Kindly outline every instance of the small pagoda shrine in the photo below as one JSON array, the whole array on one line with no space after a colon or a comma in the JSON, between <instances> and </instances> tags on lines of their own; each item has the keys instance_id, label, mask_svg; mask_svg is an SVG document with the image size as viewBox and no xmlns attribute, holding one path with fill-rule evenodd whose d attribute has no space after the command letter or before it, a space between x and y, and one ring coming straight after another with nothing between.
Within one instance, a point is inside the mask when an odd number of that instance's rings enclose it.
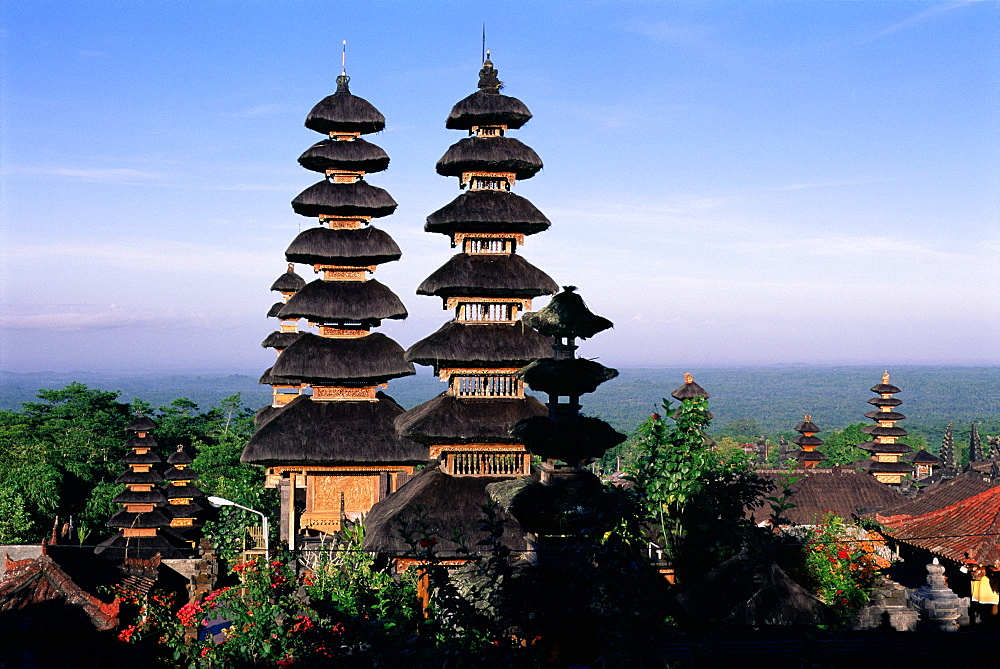
<instances>
[{"instance_id":1,"label":"small pagoda shrine","mask_svg":"<svg viewBox=\"0 0 1000 669\"><path fill-rule=\"evenodd\" d=\"M164 559L184 557L177 549L179 543L169 531L170 517L161 510L167 496L157 486L165 480L154 468L163 461L155 451L157 442L153 435L157 423L147 417L139 415L124 428L130 434L124 445L132 450L120 460L129 467L115 482L126 485L126 489L115 497L114 501L122 505L122 509L113 515L106 525L117 532L95 548L95 554L114 560L129 558L150 559L158 553Z\"/></svg>"},{"instance_id":2,"label":"small pagoda shrine","mask_svg":"<svg viewBox=\"0 0 1000 669\"><path fill-rule=\"evenodd\" d=\"M178 444L176 450L168 456L167 462L171 467L164 472L163 477L165 481L162 487L165 500L160 508L170 518L169 527L172 533L186 541L192 549L196 547L206 510L203 493L193 482L200 477L190 468L193 458L182 444Z\"/></svg>"},{"instance_id":3,"label":"small pagoda shrine","mask_svg":"<svg viewBox=\"0 0 1000 669\"><path fill-rule=\"evenodd\" d=\"M914 466L902 458L913 450L909 446L896 442L897 438L908 435L907 430L895 426L896 422L906 417L895 410L903 401L891 396L902 391L890 383L890 377L887 370L883 375L881 383L869 389L879 397L869 399L868 403L878 408L864 415L874 421L875 425L863 428L864 432L872 436L873 440L859 444L859 448L869 451L872 455L871 460L858 463L881 483L892 485L901 485L906 476L914 474Z\"/></svg>"},{"instance_id":4,"label":"small pagoda shrine","mask_svg":"<svg viewBox=\"0 0 1000 669\"><path fill-rule=\"evenodd\" d=\"M957 468L957 461L954 443L953 425L950 421L946 428L942 441L940 449L940 456L942 463L942 467L953 470Z\"/></svg>"},{"instance_id":5,"label":"small pagoda shrine","mask_svg":"<svg viewBox=\"0 0 1000 669\"><path fill-rule=\"evenodd\" d=\"M815 436L821 430L812 420L810 415L806 414L803 419L794 429L801 434L791 440L799 446L800 450L791 454L803 468L816 468L826 459L817 449L824 441Z\"/></svg>"},{"instance_id":6,"label":"small pagoda shrine","mask_svg":"<svg viewBox=\"0 0 1000 669\"><path fill-rule=\"evenodd\" d=\"M290 270L271 287L286 299L272 308L271 314L281 320L281 328L263 342L278 351L277 361L260 379L276 388L273 403L258 413L257 427L240 460L266 467L266 487L279 489L281 502L280 535L292 549L302 538L337 531L346 519L357 520L374 504L397 489L427 458L427 449L397 436L392 423L404 410L380 389L391 379L414 374L413 364L404 359L403 349L389 337L374 331L384 319L405 319L407 309L389 288L371 277L378 265L399 259L401 252L389 234L373 226L371 220L391 215L397 205L388 192L366 182L365 175L385 171L390 161L384 150L360 137L383 130L385 117L367 101L351 93L345 69L337 79L337 91L319 102L306 117L305 126L326 136L301 154L299 164L325 177L291 201L296 214L317 219L319 225L302 231L285 250ZM319 278L307 284L294 271L294 264L309 265ZM314 331L299 330L302 318Z\"/></svg>"},{"instance_id":7,"label":"small pagoda shrine","mask_svg":"<svg viewBox=\"0 0 1000 669\"><path fill-rule=\"evenodd\" d=\"M533 298L558 292L557 283L517 253L527 236L546 230L551 223L532 203L510 191L517 181L533 177L543 166L535 151L507 134L525 125L532 115L520 100L500 93L502 84L488 54L479 74L479 90L457 103L446 120L446 128L468 131L469 136L452 145L436 165L439 175L457 177L462 194L426 219L425 231L447 235L458 252L417 288L417 294L438 297L454 317L436 332L412 345L406 352L407 361L431 367L448 388L437 397L406 412L395 421L399 435L426 446L435 463L420 473L402 491L373 508L367 520L366 549L399 554L408 550L397 528L419 516L424 531L435 535L438 551L456 550L460 545L451 539L454 529L479 526L489 484L531 473L531 457L521 441L509 431L520 420L549 414L544 405L526 394L519 370L532 362L552 355L551 342L519 318L530 309ZM523 532L515 532L509 522L507 545L524 546Z\"/></svg>"},{"instance_id":8,"label":"small pagoda shrine","mask_svg":"<svg viewBox=\"0 0 1000 669\"><path fill-rule=\"evenodd\" d=\"M969 457L969 463L973 463L986 461L988 458L976 423L972 423L970 427L969 447L968 451Z\"/></svg>"}]
</instances>

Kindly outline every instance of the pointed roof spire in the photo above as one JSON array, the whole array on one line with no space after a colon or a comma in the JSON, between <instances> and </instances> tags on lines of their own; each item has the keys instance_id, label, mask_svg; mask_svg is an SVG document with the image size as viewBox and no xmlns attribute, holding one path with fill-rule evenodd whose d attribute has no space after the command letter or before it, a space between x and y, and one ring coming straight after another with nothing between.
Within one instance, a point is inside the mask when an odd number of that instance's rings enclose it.
<instances>
[{"instance_id":1,"label":"pointed roof spire","mask_svg":"<svg viewBox=\"0 0 1000 669\"><path fill-rule=\"evenodd\" d=\"M987 459L983 449L981 437L980 437L976 423L972 423L969 441L969 462L979 462L984 461Z\"/></svg>"},{"instance_id":2,"label":"pointed roof spire","mask_svg":"<svg viewBox=\"0 0 1000 669\"><path fill-rule=\"evenodd\" d=\"M953 426L950 421L946 429L942 442L940 452L940 456L945 467L955 468L957 464L955 454L953 432Z\"/></svg>"},{"instance_id":3,"label":"pointed roof spire","mask_svg":"<svg viewBox=\"0 0 1000 669\"><path fill-rule=\"evenodd\" d=\"M336 78L337 88L337 93L350 93L349 86L350 77L346 73L346 40L343 40L342 57L342 73Z\"/></svg>"},{"instance_id":4,"label":"pointed roof spire","mask_svg":"<svg viewBox=\"0 0 1000 669\"><path fill-rule=\"evenodd\" d=\"M491 52L487 49L483 66L479 73L479 82L478 87L480 92L487 93L498 94L504 83L498 78L498 73L495 69L491 59Z\"/></svg>"}]
</instances>

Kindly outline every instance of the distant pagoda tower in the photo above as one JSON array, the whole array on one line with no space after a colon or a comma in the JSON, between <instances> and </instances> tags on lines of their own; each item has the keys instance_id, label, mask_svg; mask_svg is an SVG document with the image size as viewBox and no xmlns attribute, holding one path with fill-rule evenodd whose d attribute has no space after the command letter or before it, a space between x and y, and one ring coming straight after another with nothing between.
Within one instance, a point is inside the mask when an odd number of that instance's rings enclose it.
<instances>
[{"instance_id":1,"label":"distant pagoda tower","mask_svg":"<svg viewBox=\"0 0 1000 669\"><path fill-rule=\"evenodd\" d=\"M902 457L913 450L909 446L896 442L896 438L908 435L907 430L895 426L896 422L905 418L903 414L896 412L895 408L901 405L902 401L891 396L900 392L899 388L889 383L889 374L887 370L883 375L881 383L872 387L871 391L879 396L869 399L868 403L876 406L877 410L866 413L865 416L875 421L875 425L863 428L864 432L872 436L874 440L860 444L859 448L869 451L872 455L872 460L862 462L868 472L880 482L892 485L902 485L905 476L914 474L914 466Z\"/></svg>"},{"instance_id":2,"label":"distant pagoda tower","mask_svg":"<svg viewBox=\"0 0 1000 669\"><path fill-rule=\"evenodd\" d=\"M979 434L977 423L972 423L970 427L969 448L969 463L986 461L988 459L983 446L982 440Z\"/></svg>"},{"instance_id":3,"label":"distant pagoda tower","mask_svg":"<svg viewBox=\"0 0 1000 669\"><path fill-rule=\"evenodd\" d=\"M148 417L139 415L125 427L130 436L124 444L132 450L120 460L129 467L115 482L126 485L126 489L113 499L124 507L113 515L107 523L108 527L118 531L95 548L95 553L113 560L128 558L149 559L159 553L162 558L173 558L184 557L176 548L177 541L164 530L170 526L170 519L160 508L167 498L157 486L164 479L154 468L163 461L154 450L158 444L152 434L157 424Z\"/></svg>"},{"instance_id":4,"label":"distant pagoda tower","mask_svg":"<svg viewBox=\"0 0 1000 669\"><path fill-rule=\"evenodd\" d=\"M325 179L306 189L291 202L295 213L317 218L320 225L301 232L286 249L287 262L309 265L321 278L304 285L291 270L273 286L287 298L284 304L272 311L282 322L281 330L263 343L280 351L274 365L261 379L276 388L275 401L258 414L258 429L245 448L241 461L266 466L266 487L279 488L281 503L280 534L293 549L302 536L337 531L345 519L358 519L378 501L398 488L427 458L426 449L398 437L392 423L404 410L390 397L379 391L389 380L415 373L399 344L374 330L385 319L402 319L408 315L400 299L382 283L369 278L378 265L399 259L401 252L391 236L370 224L373 219L391 215L398 205L386 191L365 182L364 175L385 170L390 160L383 150L359 137L384 129L385 117L367 101L351 93L346 70L337 78L337 91L314 106L305 122L306 127L329 136L306 150L298 160L304 168L324 174ZM298 331L300 318L318 331ZM312 394L297 394L308 387Z\"/></svg>"},{"instance_id":5,"label":"distant pagoda tower","mask_svg":"<svg viewBox=\"0 0 1000 669\"><path fill-rule=\"evenodd\" d=\"M549 228L549 220L526 199L510 192L516 181L534 176L543 165L535 152L506 133L523 126L532 116L521 100L500 94L501 83L488 54L479 75L479 90L456 104L447 118L446 128L468 131L469 137L454 144L437 163L438 174L457 177L464 194L428 217L424 230L447 235L459 252L432 274L416 289L418 294L438 297L455 316L436 332L408 348L406 360L431 367L448 388L437 397L407 412L395 422L401 435L427 446L436 464L420 473L397 495L374 508L367 519L366 549L398 553L406 549L398 536L398 525L421 515L426 526L442 539L439 548L445 551L458 547L448 539L456 528L477 527L482 517L481 505L488 501L487 484L530 474L530 456L519 439L510 434L511 427L523 419L549 414L541 403L526 395L518 370L537 359L552 356L551 341L520 321L520 315L530 309L533 298L558 292L558 284L516 253L527 236ZM511 540L523 546L523 533Z\"/></svg>"},{"instance_id":6,"label":"distant pagoda tower","mask_svg":"<svg viewBox=\"0 0 1000 669\"><path fill-rule=\"evenodd\" d=\"M944 434L940 450L940 457L942 461L942 466L949 469L955 469L957 466L957 461L954 444L953 425L949 421Z\"/></svg>"},{"instance_id":7,"label":"distant pagoda tower","mask_svg":"<svg viewBox=\"0 0 1000 669\"><path fill-rule=\"evenodd\" d=\"M812 421L810 414L806 414L803 421L794 428L801 435L791 440L799 446L800 450L792 454L802 467L809 468L816 468L825 460L824 455L817 450L824 442L815 435L822 430Z\"/></svg>"},{"instance_id":8,"label":"distant pagoda tower","mask_svg":"<svg viewBox=\"0 0 1000 669\"><path fill-rule=\"evenodd\" d=\"M171 532L189 543L191 548L195 548L200 535L200 529L203 525L206 508L203 500L204 494L193 482L200 477L189 467L193 459L182 444L178 444L176 450L168 456L167 463L172 466L162 475L165 481L162 487L165 499L160 509L170 518L169 527Z\"/></svg>"},{"instance_id":9,"label":"distant pagoda tower","mask_svg":"<svg viewBox=\"0 0 1000 669\"><path fill-rule=\"evenodd\" d=\"M274 303L267 313L268 317L281 319L279 329L266 337L261 345L266 348L273 348L278 355L299 337L298 318L281 318L280 313L282 309L291 297L306 285L305 280L294 271L294 263L288 263L287 271L277 278L271 286L271 290L282 294L282 301ZM272 374L273 367L267 369L258 381L262 384L271 385L273 398L271 407L265 407L258 413L258 424L266 420L274 412L270 410L280 408L297 397L308 385L295 380L277 377Z\"/></svg>"}]
</instances>

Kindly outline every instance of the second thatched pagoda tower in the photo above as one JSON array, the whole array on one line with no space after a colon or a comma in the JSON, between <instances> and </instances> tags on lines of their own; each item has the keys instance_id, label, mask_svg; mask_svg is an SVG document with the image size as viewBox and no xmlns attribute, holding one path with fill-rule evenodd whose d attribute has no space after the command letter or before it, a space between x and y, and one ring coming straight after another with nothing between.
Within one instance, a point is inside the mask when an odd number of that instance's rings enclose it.
<instances>
[{"instance_id":1,"label":"second thatched pagoda tower","mask_svg":"<svg viewBox=\"0 0 1000 669\"><path fill-rule=\"evenodd\" d=\"M895 409L903 403L900 399L892 397L901 390L890 383L889 372L885 371L881 383L874 386L869 390L879 395L867 401L878 409L864 415L874 421L875 425L863 428L864 432L872 436L873 440L859 445L859 447L872 453L872 460L858 463L880 482L891 485L901 485L905 477L914 474L914 466L902 457L913 450L905 444L897 442L898 438L908 434L906 429L895 426L896 422L906 417Z\"/></svg>"}]
</instances>

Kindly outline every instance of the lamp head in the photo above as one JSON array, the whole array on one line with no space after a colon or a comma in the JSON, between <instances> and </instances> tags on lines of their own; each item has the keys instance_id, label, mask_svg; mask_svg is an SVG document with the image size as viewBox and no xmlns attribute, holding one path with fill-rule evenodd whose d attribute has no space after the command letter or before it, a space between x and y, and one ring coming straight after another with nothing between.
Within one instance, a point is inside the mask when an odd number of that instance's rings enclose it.
<instances>
[{"instance_id":1,"label":"lamp head","mask_svg":"<svg viewBox=\"0 0 1000 669\"><path fill-rule=\"evenodd\" d=\"M211 506L218 508L224 506L230 506L235 503L227 499L215 496L209 496L207 500Z\"/></svg>"}]
</instances>

